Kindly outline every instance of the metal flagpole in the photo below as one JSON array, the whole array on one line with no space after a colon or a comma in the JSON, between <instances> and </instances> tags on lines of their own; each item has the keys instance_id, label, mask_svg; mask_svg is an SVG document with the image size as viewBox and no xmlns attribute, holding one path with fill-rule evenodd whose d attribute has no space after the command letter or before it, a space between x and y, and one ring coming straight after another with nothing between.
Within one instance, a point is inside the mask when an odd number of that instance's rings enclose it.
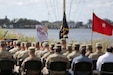
<instances>
[{"instance_id":1,"label":"metal flagpole","mask_svg":"<svg viewBox=\"0 0 113 75\"><path fill-rule=\"evenodd\" d=\"M66 4L66 2L67 1L63 0L63 15L66 9L65 5L66 6L65 2Z\"/></svg>"}]
</instances>

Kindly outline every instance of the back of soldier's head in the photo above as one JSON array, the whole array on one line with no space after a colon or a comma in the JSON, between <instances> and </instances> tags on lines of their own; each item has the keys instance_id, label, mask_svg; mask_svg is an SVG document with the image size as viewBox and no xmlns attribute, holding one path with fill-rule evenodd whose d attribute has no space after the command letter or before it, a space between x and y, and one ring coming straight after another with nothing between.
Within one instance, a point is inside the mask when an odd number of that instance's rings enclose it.
<instances>
[{"instance_id":1,"label":"back of soldier's head","mask_svg":"<svg viewBox=\"0 0 113 75\"><path fill-rule=\"evenodd\" d=\"M66 48L68 51L72 51L72 45L70 44L68 44Z\"/></svg>"},{"instance_id":2,"label":"back of soldier's head","mask_svg":"<svg viewBox=\"0 0 113 75\"><path fill-rule=\"evenodd\" d=\"M47 42L45 42L42 44L43 48L49 48L49 43Z\"/></svg>"},{"instance_id":3,"label":"back of soldier's head","mask_svg":"<svg viewBox=\"0 0 113 75\"><path fill-rule=\"evenodd\" d=\"M62 49L61 48L61 44L56 44L54 48L55 52L56 52L60 53Z\"/></svg>"},{"instance_id":4,"label":"back of soldier's head","mask_svg":"<svg viewBox=\"0 0 113 75\"><path fill-rule=\"evenodd\" d=\"M20 47L21 43L20 39L19 41L18 39L16 42L16 45Z\"/></svg>"},{"instance_id":5,"label":"back of soldier's head","mask_svg":"<svg viewBox=\"0 0 113 75\"><path fill-rule=\"evenodd\" d=\"M31 46L31 43L30 42L26 42L25 44L25 48L27 48Z\"/></svg>"},{"instance_id":6,"label":"back of soldier's head","mask_svg":"<svg viewBox=\"0 0 113 75\"><path fill-rule=\"evenodd\" d=\"M73 44L73 49L79 51L80 46L81 45L77 42Z\"/></svg>"},{"instance_id":7,"label":"back of soldier's head","mask_svg":"<svg viewBox=\"0 0 113 75\"><path fill-rule=\"evenodd\" d=\"M67 39L63 38L61 39L60 40L61 45L62 44L66 44L66 40Z\"/></svg>"},{"instance_id":8,"label":"back of soldier's head","mask_svg":"<svg viewBox=\"0 0 113 75\"><path fill-rule=\"evenodd\" d=\"M30 54L34 54L35 52L35 47L29 47L28 49Z\"/></svg>"},{"instance_id":9,"label":"back of soldier's head","mask_svg":"<svg viewBox=\"0 0 113 75\"><path fill-rule=\"evenodd\" d=\"M53 43L52 42L49 46L50 50L54 50L54 48L55 44Z\"/></svg>"},{"instance_id":10,"label":"back of soldier's head","mask_svg":"<svg viewBox=\"0 0 113 75\"><path fill-rule=\"evenodd\" d=\"M96 48L98 49L102 49L102 45L99 41L97 44L96 42Z\"/></svg>"},{"instance_id":11,"label":"back of soldier's head","mask_svg":"<svg viewBox=\"0 0 113 75\"><path fill-rule=\"evenodd\" d=\"M6 42L1 40L0 43L0 47L6 47Z\"/></svg>"},{"instance_id":12,"label":"back of soldier's head","mask_svg":"<svg viewBox=\"0 0 113 75\"><path fill-rule=\"evenodd\" d=\"M87 50L92 51L93 48L91 44L88 44L86 47Z\"/></svg>"}]
</instances>

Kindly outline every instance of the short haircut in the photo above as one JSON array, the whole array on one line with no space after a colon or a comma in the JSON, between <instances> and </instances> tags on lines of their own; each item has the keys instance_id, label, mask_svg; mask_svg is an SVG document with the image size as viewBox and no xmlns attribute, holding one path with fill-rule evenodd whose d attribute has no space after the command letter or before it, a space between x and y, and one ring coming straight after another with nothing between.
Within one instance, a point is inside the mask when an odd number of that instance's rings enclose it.
<instances>
[{"instance_id":1,"label":"short haircut","mask_svg":"<svg viewBox=\"0 0 113 75\"><path fill-rule=\"evenodd\" d=\"M113 52L113 47L109 46L108 46L106 50L108 52Z\"/></svg>"}]
</instances>

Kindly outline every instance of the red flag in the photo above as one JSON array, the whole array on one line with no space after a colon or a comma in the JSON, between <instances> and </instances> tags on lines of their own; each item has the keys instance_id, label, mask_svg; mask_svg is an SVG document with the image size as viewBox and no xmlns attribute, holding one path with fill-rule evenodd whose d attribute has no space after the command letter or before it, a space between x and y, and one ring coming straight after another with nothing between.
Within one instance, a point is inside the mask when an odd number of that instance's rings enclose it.
<instances>
[{"instance_id":1,"label":"red flag","mask_svg":"<svg viewBox=\"0 0 113 75\"><path fill-rule=\"evenodd\" d=\"M105 35L110 36L112 35L112 32L113 26L107 22L103 20L98 17L93 13L93 18L92 31L100 33Z\"/></svg>"}]
</instances>

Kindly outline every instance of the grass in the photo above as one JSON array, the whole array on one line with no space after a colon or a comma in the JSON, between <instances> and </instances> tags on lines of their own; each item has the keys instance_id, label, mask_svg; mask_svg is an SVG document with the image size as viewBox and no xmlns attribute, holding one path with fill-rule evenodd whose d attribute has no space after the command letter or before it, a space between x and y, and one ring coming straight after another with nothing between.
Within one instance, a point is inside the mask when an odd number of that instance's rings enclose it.
<instances>
[{"instance_id":1,"label":"grass","mask_svg":"<svg viewBox=\"0 0 113 75\"><path fill-rule=\"evenodd\" d=\"M27 36L24 35L20 33L9 33L1 28L0 29L0 38L2 41L2 38L12 38L20 40L24 42L35 42L36 41L35 37ZM103 50L104 52L108 44L109 45L113 45L112 40L113 42L113 40L109 39L96 39L98 40L86 41L80 41L80 44L87 44L85 45L90 44L94 45L93 46L93 50L95 51L95 45L97 42L101 42L103 47ZM59 40L49 40L49 43L54 43ZM78 41L72 40L71 40L67 43L72 43L72 44ZM5 36L5 34L6 34L6 35Z\"/></svg>"},{"instance_id":2,"label":"grass","mask_svg":"<svg viewBox=\"0 0 113 75\"><path fill-rule=\"evenodd\" d=\"M4 38L10 38L8 39L12 38L20 40L24 42L31 42L36 41L35 38L36 37L26 36L20 33L9 33L1 28L0 29L0 40L2 40Z\"/></svg>"}]
</instances>

